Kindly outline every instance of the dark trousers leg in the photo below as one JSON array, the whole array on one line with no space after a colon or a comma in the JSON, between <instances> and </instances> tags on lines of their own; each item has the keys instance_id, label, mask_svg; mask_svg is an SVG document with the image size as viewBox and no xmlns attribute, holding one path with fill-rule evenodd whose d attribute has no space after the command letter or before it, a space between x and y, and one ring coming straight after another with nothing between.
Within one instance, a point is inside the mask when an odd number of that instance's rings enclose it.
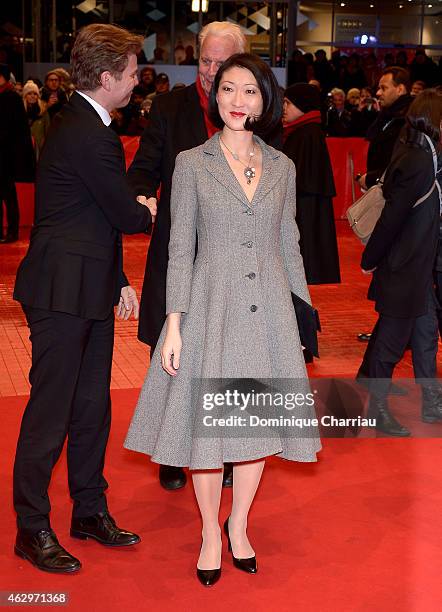
<instances>
[{"instance_id":1,"label":"dark trousers leg","mask_svg":"<svg viewBox=\"0 0 442 612\"><path fill-rule=\"evenodd\" d=\"M436 300L432 291L430 298L428 310L426 314L416 318L413 328L410 341L414 373L416 380L425 379L435 379L437 370L436 361L438 346L438 321L436 308L437 304Z\"/></svg>"},{"instance_id":2,"label":"dark trousers leg","mask_svg":"<svg viewBox=\"0 0 442 612\"><path fill-rule=\"evenodd\" d=\"M360 367L358 372L358 376L366 377L370 377L370 362L371 356L375 342L378 328L378 323L377 321L371 333L371 335L364 354L363 360Z\"/></svg>"},{"instance_id":3,"label":"dark trousers leg","mask_svg":"<svg viewBox=\"0 0 442 612\"><path fill-rule=\"evenodd\" d=\"M369 370L370 378L375 379L372 383L371 388L375 396L379 399L384 399L388 394L391 380L395 366L401 359L410 340L415 320L415 318L396 318L380 314L377 324L376 334L371 348Z\"/></svg>"},{"instance_id":4,"label":"dark trousers leg","mask_svg":"<svg viewBox=\"0 0 442 612\"><path fill-rule=\"evenodd\" d=\"M31 332L32 352L32 366L30 374L31 395L23 417L17 448L14 470L14 504L18 518L18 527L32 531L49 527L50 502L47 492L53 468L59 457L70 426L74 401L81 372L83 357L87 351L89 339L94 322L66 314L25 307L25 312Z\"/></svg>"},{"instance_id":5,"label":"dark trousers leg","mask_svg":"<svg viewBox=\"0 0 442 612\"><path fill-rule=\"evenodd\" d=\"M6 208L7 224L7 234L18 235L19 229L19 211L18 200L15 183L10 179L3 183L0 187L0 197L4 202Z\"/></svg>"},{"instance_id":6,"label":"dark trousers leg","mask_svg":"<svg viewBox=\"0 0 442 612\"><path fill-rule=\"evenodd\" d=\"M108 485L103 475L105 452L109 434L111 420L110 385L114 332L114 320L113 312L111 317L103 321L95 321L92 326L87 346L84 353L78 382L74 399L68 434L67 452L70 494L74 501L73 516L78 517L90 516L107 509L105 491Z\"/></svg>"}]
</instances>

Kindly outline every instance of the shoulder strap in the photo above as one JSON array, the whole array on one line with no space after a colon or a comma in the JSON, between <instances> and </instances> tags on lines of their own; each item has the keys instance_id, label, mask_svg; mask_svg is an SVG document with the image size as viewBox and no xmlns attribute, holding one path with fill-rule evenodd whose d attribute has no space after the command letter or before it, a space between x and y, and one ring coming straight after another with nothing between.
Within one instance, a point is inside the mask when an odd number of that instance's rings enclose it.
<instances>
[{"instance_id":1,"label":"shoulder strap","mask_svg":"<svg viewBox=\"0 0 442 612\"><path fill-rule=\"evenodd\" d=\"M413 207L414 208L425 201L433 192L436 187L439 195L440 208L442 211L442 194L440 186L437 180L437 156L435 148L430 138L425 134L423 134L429 145L432 155L434 172L435 176L432 186L428 192L423 196L417 200Z\"/></svg>"}]
</instances>

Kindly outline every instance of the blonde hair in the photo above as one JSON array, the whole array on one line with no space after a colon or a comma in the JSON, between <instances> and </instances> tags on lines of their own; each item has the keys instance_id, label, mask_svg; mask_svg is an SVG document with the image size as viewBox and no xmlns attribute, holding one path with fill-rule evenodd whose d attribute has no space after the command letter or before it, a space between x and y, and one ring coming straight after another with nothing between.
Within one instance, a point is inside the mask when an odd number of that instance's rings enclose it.
<instances>
[{"instance_id":1,"label":"blonde hair","mask_svg":"<svg viewBox=\"0 0 442 612\"><path fill-rule=\"evenodd\" d=\"M350 97L355 96L360 97L361 92L360 89L356 88L352 88L348 90L346 100L350 99Z\"/></svg>"},{"instance_id":2,"label":"blonde hair","mask_svg":"<svg viewBox=\"0 0 442 612\"><path fill-rule=\"evenodd\" d=\"M200 32L198 37L200 48L201 49L206 38L210 35L220 37L227 37L233 40L237 53L244 53L247 46L247 40L240 26L237 24L225 21L215 21L204 26Z\"/></svg>"},{"instance_id":3,"label":"blonde hair","mask_svg":"<svg viewBox=\"0 0 442 612\"><path fill-rule=\"evenodd\" d=\"M108 71L117 79L121 78L122 73L128 65L128 54L136 54L140 51L143 41L143 37L131 33L123 28L108 24L91 24L81 29L77 35L71 55L72 73L71 77L74 84L80 90L92 91L101 86L100 76L103 72Z\"/></svg>"},{"instance_id":4,"label":"blonde hair","mask_svg":"<svg viewBox=\"0 0 442 612\"><path fill-rule=\"evenodd\" d=\"M38 97L37 98L37 103L42 114L46 109L46 104L41 100L41 96L39 88L37 84L31 80L28 80L23 87L22 98L24 106L26 111L28 110L28 103L25 97L30 93L36 93Z\"/></svg>"}]
</instances>

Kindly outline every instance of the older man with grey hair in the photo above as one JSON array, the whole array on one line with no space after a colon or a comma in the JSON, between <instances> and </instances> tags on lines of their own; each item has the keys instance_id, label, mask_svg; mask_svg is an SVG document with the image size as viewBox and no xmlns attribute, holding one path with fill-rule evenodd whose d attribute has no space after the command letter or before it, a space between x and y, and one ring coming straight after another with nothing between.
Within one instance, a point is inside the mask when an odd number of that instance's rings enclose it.
<instances>
[{"instance_id":1,"label":"older man with grey hair","mask_svg":"<svg viewBox=\"0 0 442 612\"><path fill-rule=\"evenodd\" d=\"M200 52L196 82L185 88L155 98L150 111L149 122L141 138L139 149L128 172L129 179L140 201L156 198L157 190L161 185L161 194L156 221L151 241L144 279L141 299L138 338L150 346L152 355L166 317L166 280L168 261L168 247L170 232L170 202L172 178L176 157L180 152L201 145L218 130L210 121L208 114L208 97L216 74L221 64L233 54L245 52L246 39L239 25L227 22L212 22L205 26L199 34ZM181 467L160 466L160 482L164 488L171 490L183 487L187 479ZM224 485L231 485L231 469L225 471Z\"/></svg>"}]
</instances>

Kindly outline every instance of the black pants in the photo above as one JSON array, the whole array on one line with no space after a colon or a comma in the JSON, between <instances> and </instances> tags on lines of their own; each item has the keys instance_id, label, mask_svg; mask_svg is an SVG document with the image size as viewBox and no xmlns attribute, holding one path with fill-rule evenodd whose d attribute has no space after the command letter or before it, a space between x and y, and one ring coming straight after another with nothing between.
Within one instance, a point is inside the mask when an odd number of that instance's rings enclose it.
<instances>
[{"instance_id":1,"label":"black pants","mask_svg":"<svg viewBox=\"0 0 442 612\"><path fill-rule=\"evenodd\" d=\"M30 373L31 393L23 418L17 448L14 470L14 506L17 513L18 527L31 531L49 527L50 505L48 491L51 475L67 437L67 454L69 487L71 496L74 501L73 516L83 517L107 510L105 491L108 486L103 474L105 452L110 428L110 384L114 331L114 313L102 321L82 319L68 314L24 307L31 334L32 350L32 365Z\"/></svg>"},{"instance_id":2,"label":"black pants","mask_svg":"<svg viewBox=\"0 0 442 612\"><path fill-rule=\"evenodd\" d=\"M436 360L438 345L438 321L436 311L436 301L433 293L430 294L428 312L420 317L412 318L397 318L380 314L366 349L359 373L368 377L378 379L391 379L396 365L402 358L407 346L411 347L414 375L416 379L436 379ZM383 395L388 392L388 387L379 381L379 394Z\"/></svg>"},{"instance_id":3,"label":"black pants","mask_svg":"<svg viewBox=\"0 0 442 612\"><path fill-rule=\"evenodd\" d=\"M13 180L2 177L0 184L0 234L2 233L3 225L3 201L5 205L7 216L7 234L18 235L19 227L19 209L16 188L15 184Z\"/></svg>"}]
</instances>

